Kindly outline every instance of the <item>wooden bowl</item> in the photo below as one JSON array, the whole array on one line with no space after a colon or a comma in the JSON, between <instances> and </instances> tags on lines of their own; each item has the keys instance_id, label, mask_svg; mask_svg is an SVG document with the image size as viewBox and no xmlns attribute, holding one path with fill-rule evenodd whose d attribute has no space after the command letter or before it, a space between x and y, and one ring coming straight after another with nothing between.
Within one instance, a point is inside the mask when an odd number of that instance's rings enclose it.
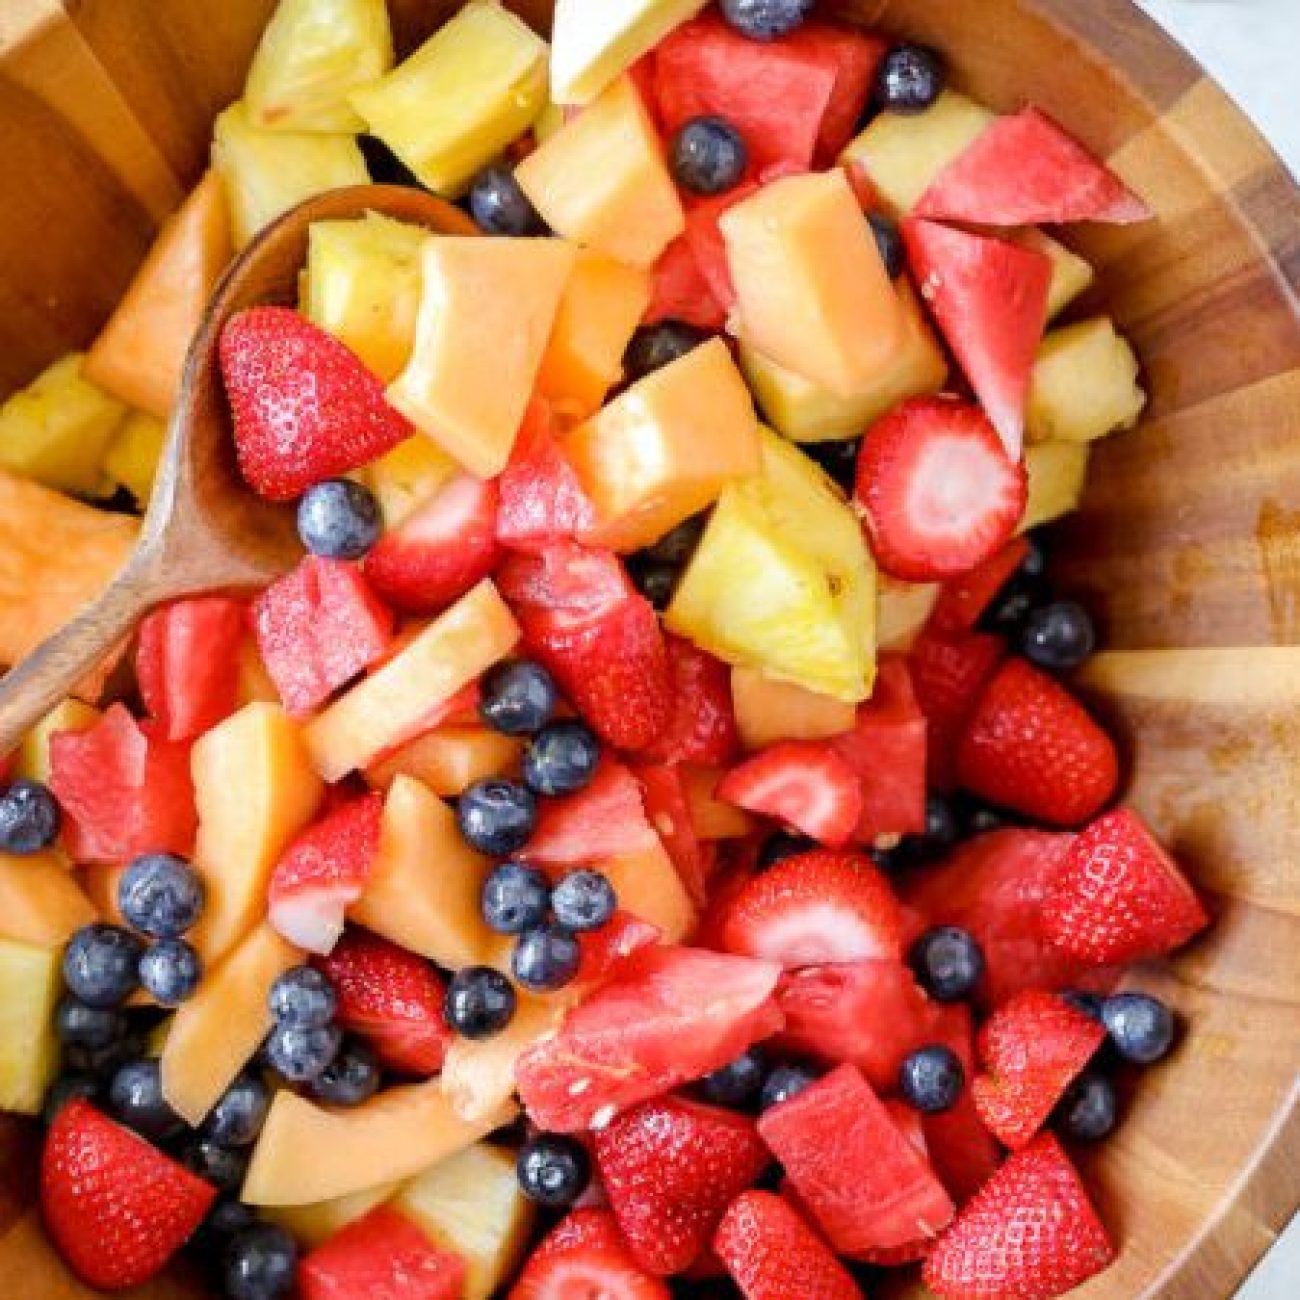
<instances>
[{"instance_id":1,"label":"wooden bowl","mask_svg":"<svg viewBox=\"0 0 1300 1300\"><path fill-rule=\"evenodd\" d=\"M1117 1134L1086 1161L1089 1180L1123 1251L1117 1265L1077 1294L1095 1299L1209 1300L1230 1295L1300 1202L1300 556L1300 195L1262 139L1198 67L1125 0L860 0L837 8L943 48L962 86L1004 111L1033 99L1120 166L1160 213L1150 226L1083 231L1078 242L1102 272L1098 299L1139 347L1154 400L1142 428L1099 449L1084 510L1060 531L1058 577L1099 613L1109 647L1087 674L1095 701L1119 731L1131 762L1130 795L1202 883L1218 917L1213 931L1171 965L1138 972L1138 982L1174 1000L1190 1026L1177 1058L1148 1077ZM234 97L273 0L10 0L0 11L0 151L7 177L0 217L0 394L24 382L55 355L91 339L143 255L156 226L203 167L212 116ZM35 1214L34 1131L0 1125L0 1295L12 1300L84 1296L43 1242ZM401 44L408 49L455 4L392 0ZM139 1292L154 1299L202 1293L194 1279L176 1275ZM549 6L535 1L517 6L540 24Z\"/></svg>"}]
</instances>

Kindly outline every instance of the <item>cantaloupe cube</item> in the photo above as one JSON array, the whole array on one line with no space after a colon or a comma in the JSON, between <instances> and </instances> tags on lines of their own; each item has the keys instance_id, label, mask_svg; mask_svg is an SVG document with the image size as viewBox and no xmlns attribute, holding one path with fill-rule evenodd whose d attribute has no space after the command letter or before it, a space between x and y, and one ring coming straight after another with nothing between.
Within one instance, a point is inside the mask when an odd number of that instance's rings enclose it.
<instances>
[{"instance_id":1,"label":"cantaloupe cube","mask_svg":"<svg viewBox=\"0 0 1300 1300\"><path fill-rule=\"evenodd\" d=\"M100 914L60 855L51 851L25 857L0 854L0 939L46 948L61 948L76 930L94 922Z\"/></svg>"},{"instance_id":2,"label":"cantaloupe cube","mask_svg":"<svg viewBox=\"0 0 1300 1300\"><path fill-rule=\"evenodd\" d=\"M402 1188L399 1180L334 1199L301 1206L268 1206L261 1209L261 1217L286 1229L302 1247L310 1250L324 1243L349 1224L363 1217L376 1207L391 1199Z\"/></svg>"},{"instance_id":3,"label":"cantaloupe cube","mask_svg":"<svg viewBox=\"0 0 1300 1300\"><path fill-rule=\"evenodd\" d=\"M772 680L755 668L737 667L732 669L732 695L741 742L747 750L754 751L780 740L793 739L815 740L837 735L852 729L856 716L855 705L790 683Z\"/></svg>"},{"instance_id":4,"label":"cantaloupe cube","mask_svg":"<svg viewBox=\"0 0 1300 1300\"><path fill-rule=\"evenodd\" d=\"M351 103L370 128L427 187L447 197L456 197L480 168L493 159L528 128L547 101L548 46L528 26L494 0L472 0L404 62L377 83L352 93Z\"/></svg>"},{"instance_id":5,"label":"cantaloupe cube","mask_svg":"<svg viewBox=\"0 0 1300 1300\"><path fill-rule=\"evenodd\" d=\"M1031 441L1089 442L1134 426L1146 403L1146 394L1138 382L1139 364L1130 343L1118 334L1110 318L1098 317L1050 332L1041 344L1034 367L1026 414L1026 432Z\"/></svg>"},{"instance_id":6,"label":"cantaloupe cube","mask_svg":"<svg viewBox=\"0 0 1300 1300\"><path fill-rule=\"evenodd\" d=\"M881 575L879 582L877 626L878 645L881 651L907 652L928 620L938 600L941 588L937 583L908 583Z\"/></svg>"},{"instance_id":7,"label":"cantaloupe cube","mask_svg":"<svg viewBox=\"0 0 1300 1300\"><path fill-rule=\"evenodd\" d=\"M647 271L622 264L592 249L580 249L558 309L537 378L537 391L567 418L582 419L595 413L612 387L622 378L622 359L627 346L651 299L651 277Z\"/></svg>"},{"instance_id":8,"label":"cantaloupe cube","mask_svg":"<svg viewBox=\"0 0 1300 1300\"><path fill-rule=\"evenodd\" d=\"M280 697L261 657L259 648L254 637L250 635L241 642L238 654L239 667L237 690L237 707L241 708L254 703L280 704Z\"/></svg>"},{"instance_id":9,"label":"cantaloupe cube","mask_svg":"<svg viewBox=\"0 0 1300 1300\"><path fill-rule=\"evenodd\" d=\"M469 471L485 479L498 475L507 463L537 378L538 370L575 257L574 248L560 240L430 236L425 242L422 255L422 292L412 353L406 366L386 391L390 402Z\"/></svg>"},{"instance_id":10,"label":"cantaloupe cube","mask_svg":"<svg viewBox=\"0 0 1300 1300\"><path fill-rule=\"evenodd\" d=\"M748 389L723 340L715 338L644 378L563 439L562 447L596 509L598 525L590 540L628 553L652 544L678 524L714 502L726 483L758 473L760 466L758 424Z\"/></svg>"},{"instance_id":11,"label":"cantaloupe cube","mask_svg":"<svg viewBox=\"0 0 1300 1300\"><path fill-rule=\"evenodd\" d=\"M741 333L762 355L845 398L854 395L889 372L904 343L904 313L845 173L835 171L776 180L724 213L719 220L737 298L736 312Z\"/></svg>"},{"instance_id":12,"label":"cantaloupe cube","mask_svg":"<svg viewBox=\"0 0 1300 1300\"><path fill-rule=\"evenodd\" d=\"M386 526L390 529L396 528L462 470L457 462L431 439L411 437L356 473L379 501Z\"/></svg>"},{"instance_id":13,"label":"cantaloupe cube","mask_svg":"<svg viewBox=\"0 0 1300 1300\"><path fill-rule=\"evenodd\" d=\"M484 727L444 726L416 738L368 768L365 773L366 781L376 788L387 789L399 775L410 776L443 798L456 798L477 781L494 776L517 775L523 749L521 741Z\"/></svg>"},{"instance_id":14,"label":"cantaloupe cube","mask_svg":"<svg viewBox=\"0 0 1300 1300\"><path fill-rule=\"evenodd\" d=\"M79 700L70 698L57 705L25 735L16 754L15 775L48 784L50 773L49 741L52 736L60 732L83 731L94 725L101 717L100 710Z\"/></svg>"},{"instance_id":15,"label":"cantaloupe cube","mask_svg":"<svg viewBox=\"0 0 1300 1300\"><path fill-rule=\"evenodd\" d=\"M104 471L113 482L129 490L142 510L149 502L166 438L167 426L160 418L143 411L133 411L127 417L112 440L104 461Z\"/></svg>"},{"instance_id":16,"label":"cantaloupe cube","mask_svg":"<svg viewBox=\"0 0 1300 1300\"><path fill-rule=\"evenodd\" d=\"M120 880L126 869L126 865L94 864L85 864L78 869L82 889L96 911L99 917L113 924L125 924L119 905L119 888Z\"/></svg>"},{"instance_id":17,"label":"cantaloupe cube","mask_svg":"<svg viewBox=\"0 0 1300 1300\"><path fill-rule=\"evenodd\" d=\"M553 231L630 265L648 268L685 228L684 212L653 125L634 83L625 76L603 92L599 98L518 165L515 178Z\"/></svg>"},{"instance_id":18,"label":"cantaloupe cube","mask_svg":"<svg viewBox=\"0 0 1300 1300\"><path fill-rule=\"evenodd\" d=\"M1094 268L1082 257L1038 228L1030 227L1010 234L1011 241L1019 246L1046 254L1052 265L1052 278L1049 286L1047 316L1049 321L1058 315L1093 283L1095 276Z\"/></svg>"},{"instance_id":19,"label":"cantaloupe cube","mask_svg":"<svg viewBox=\"0 0 1300 1300\"><path fill-rule=\"evenodd\" d=\"M88 354L85 374L122 401L162 420L168 418L178 396L186 353L216 283L234 253L225 191L216 171L209 171L158 235L152 249Z\"/></svg>"},{"instance_id":20,"label":"cantaloupe cube","mask_svg":"<svg viewBox=\"0 0 1300 1300\"><path fill-rule=\"evenodd\" d=\"M695 906L662 842L657 840L645 849L604 861L600 868L615 889L620 908L657 927L665 944L685 943L694 931L698 918Z\"/></svg>"},{"instance_id":21,"label":"cantaloupe cube","mask_svg":"<svg viewBox=\"0 0 1300 1300\"><path fill-rule=\"evenodd\" d=\"M1088 443L1053 441L1030 444L1026 447L1024 457L1028 481L1028 500L1018 531L1022 533L1066 515L1077 508L1085 488L1090 447Z\"/></svg>"},{"instance_id":22,"label":"cantaloupe cube","mask_svg":"<svg viewBox=\"0 0 1300 1300\"><path fill-rule=\"evenodd\" d=\"M757 825L755 818L735 805L716 798L717 785L727 773L725 768L684 764L679 768L688 805L693 830L699 839L707 841L743 838L755 832Z\"/></svg>"},{"instance_id":23,"label":"cantaloupe cube","mask_svg":"<svg viewBox=\"0 0 1300 1300\"><path fill-rule=\"evenodd\" d=\"M0 940L0 1111L32 1115L40 1113L45 1094L59 1069L59 1047L53 1027L53 1010L62 990L61 949Z\"/></svg>"},{"instance_id":24,"label":"cantaloupe cube","mask_svg":"<svg viewBox=\"0 0 1300 1300\"><path fill-rule=\"evenodd\" d=\"M844 397L796 373L780 366L741 339L739 361L766 421L785 436L799 442L817 442L860 436L874 421L905 399L941 392L948 374L947 359L909 282L901 279L896 288L903 312L903 334L897 353L888 368L854 395Z\"/></svg>"}]
</instances>

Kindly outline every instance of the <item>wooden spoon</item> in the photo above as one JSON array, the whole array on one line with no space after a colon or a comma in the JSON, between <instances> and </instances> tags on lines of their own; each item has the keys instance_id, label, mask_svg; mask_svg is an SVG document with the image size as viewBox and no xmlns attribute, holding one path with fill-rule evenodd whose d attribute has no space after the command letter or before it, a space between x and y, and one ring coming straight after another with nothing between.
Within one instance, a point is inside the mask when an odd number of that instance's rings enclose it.
<instances>
[{"instance_id":1,"label":"wooden spoon","mask_svg":"<svg viewBox=\"0 0 1300 1300\"><path fill-rule=\"evenodd\" d=\"M235 461L230 414L219 370L218 343L224 325L233 313L255 305L296 303L299 273L307 259L309 225L322 220L356 219L373 212L443 234L475 234L478 230L462 211L423 191L395 186L373 185L340 189L305 202L273 223L233 262L217 286L188 353L179 396L170 424L154 491L135 551L118 576L97 600L12 669L0 684L0 755L11 753L26 732L105 658L152 608L185 595L259 588L291 568L301 554L291 507L273 505L257 497L242 480Z\"/></svg>"}]
</instances>

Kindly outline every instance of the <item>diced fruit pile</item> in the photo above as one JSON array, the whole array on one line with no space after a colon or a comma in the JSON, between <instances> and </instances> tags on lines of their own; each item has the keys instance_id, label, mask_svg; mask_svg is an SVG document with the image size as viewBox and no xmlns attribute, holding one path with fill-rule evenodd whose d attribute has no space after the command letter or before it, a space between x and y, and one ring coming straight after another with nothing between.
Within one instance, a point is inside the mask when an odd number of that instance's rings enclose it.
<instances>
[{"instance_id":1,"label":"diced fruit pile","mask_svg":"<svg viewBox=\"0 0 1300 1300\"><path fill-rule=\"evenodd\" d=\"M60 524L61 543L12 576L19 591L59 563L102 578L130 540L111 519L45 489L96 498L117 482L144 502L188 336L230 251L303 197L375 174L462 200L482 234L438 237L376 216L313 228L299 308L260 306L233 318L220 343L240 465L250 490L296 508L302 562L260 593L183 600L149 616L134 648L136 693L101 708L66 700L21 745L0 788L0 1105L47 1120L41 1198L48 1230L76 1274L104 1290L146 1282L189 1242L233 1300L401 1298L851 1300L868 1270L916 1265L943 1300L1059 1295L1107 1266L1116 1249L1067 1153L1112 1131L1135 1073L1171 1052L1178 1027L1168 1005L1119 985L1127 964L1172 953L1209 922L1195 889L1121 793L1117 746L1067 682L1097 648L1087 610L1051 592L1039 527L1077 504L1090 442L1136 421L1145 400L1132 351L1104 316L1048 327L1092 279L1086 263L1036 226L1145 218L1142 200L1037 109L1001 118L948 88L937 52L818 18L812 0L558 0L551 46L493 0L475 0L397 63L383 0L280 0L239 102L217 120L212 171L176 217L92 351L62 360L0 410L0 462L45 488L2 477L9 526ZM0 622L0 659L13 660L42 628Z\"/></svg>"}]
</instances>

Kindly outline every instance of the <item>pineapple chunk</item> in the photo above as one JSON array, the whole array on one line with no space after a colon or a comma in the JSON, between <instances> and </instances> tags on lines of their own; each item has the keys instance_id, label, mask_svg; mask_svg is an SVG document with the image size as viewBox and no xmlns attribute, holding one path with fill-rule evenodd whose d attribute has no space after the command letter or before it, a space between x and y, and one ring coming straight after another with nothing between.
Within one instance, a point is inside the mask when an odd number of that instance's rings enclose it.
<instances>
[{"instance_id":1,"label":"pineapple chunk","mask_svg":"<svg viewBox=\"0 0 1300 1300\"><path fill-rule=\"evenodd\" d=\"M957 158L995 120L991 110L952 90L945 91L931 107L919 115L884 111L843 151L840 162L859 167L873 185L885 209L894 215L904 214L913 207L940 171Z\"/></svg>"},{"instance_id":2,"label":"pineapple chunk","mask_svg":"<svg viewBox=\"0 0 1300 1300\"><path fill-rule=\"evenodd\" d=\"M53 1026L53 1011L61 992L61 950L0 940L0 1110L30 1115L39 1114L45 1093L58 1071L59 1050Z\"/></svg>"},{"instance_id":3,"label":"pineapple chunk","mask_svg":"<svg viewBox=\"0 0 1300 1300\"><path fill-rule=\"evenodd\" d=\"M113 439L104 462L104 470L113 481L129 490L143 508L149 501L166 437L167 427L163 421L143 411L136 411L129 414Z\"/></svg>"},{"instance_id":4,"label":"pineapple chunk","mask_svg":"<svg viewBox=\"0 0 1300 1300\"><path fill-rule=\"evenodd\" d=\"M1014 233L1010 240L1018 246L1046 254L1052 265L1052 277L1049 287L1047 310L1047 320L1052 320L1092 285L1096 274L1090 263L1067 247L1036 227L1029 227Z\"/></svg>"},{"instance_id":5,"label":"pineapple chunk","mask_svg":"<svg viewBox=\"0 0 1300 1300\"><path fill-rule=\"evenodd\" d=\"M302 295L302 308L309 319L348 346L381 379L388 383L404 368L412 349L421 288L420 253L427 232L371 212L362 220L317 222L310 229L305 291Z\"/></svg>"},{"instance_id":6,"label":"pineapple chunk","mask_svg":"<svg viewBox=\"0 0 1300 1300\"><path fill-rule=\"evenodd\" d=\"M394 1196L401 1186L400 1182L392 1182L330 1200L299 1206L268 1206L261 1211L262 1217L284 1228L304 1247L311 1250L322 1244L351 1223L359 1219Z\"/></svg>"},{"instance_id":7,"label":"pineapple chunk","mask_svg":"<svg viewBox=\"0 0 1300 1300\"><path fill-rule=\"evenodd\" d=\"M101 716L99 709L70 697L53 708L25 735L18 749L15 775L44 783L48 782L50 774L50 738L58 732L80 732L94 726Z\"/></svg>"},{"instance_id":8,"label":"pineapple chunk","mask_svg":"<svg viewBox=\"0 0 1300 1300\"><path fill-rule=\"evenodd\" d=\"M544 143L558 133L565 124L566 116L563 107L549 101L542 110L533 125L533 131L536 141L539 145Z\"/></svg>"},{"instance_id":9,"label":"pineapple chunk","mask_svg":"<svg viewBox=\"0 0 1300 1300\"><path fill-rule=\"evenodd\" d=\"M1052 441L1032 444L1025 448L1025 463L1028 479L1028 500L1018 531L1022 533L1068 514L1077 508L1085 487L1090 447L1088 443Z\"/></svg>"},{"instance_id":10,"label":"pineapple chunk","mask_svg":"<svg viewBox=\"0 0 1300 1300\"><path fill-rule=\"evenodd\" d=\"M28 387L12 395L0 408L0 465L54 489L82 495L95 495L102 484L104 459L113 438L126 414L126 407L85 378L82 372L83 354L71 352L46 369Z\"/></svg>"},{"instance_id":11,"label":"pineapple chunk","mask_svg":"<svg viewBox=\"0 0 1300 1300\"><path fill-rule=\"evenodd\" d=\"M433 497L452 477L461 472L459 464L430 439L415 436L401 443L358 473L379 502L386 526L391 529L396 528L421 505Z\"/></svg>"},{"instance_id":12,"label":"pineapple chunk","mask_svg":"<svg viewBox=\"0 0 1300 1300\"><path fill-rule=\"evenodd\" d=\"M1090 442L1115 431L1134 427L1147 399L1138 382L1138 361L1129 343L1117 333L1109 318L1099 317L1053 331L1046 336L1037 354L1027 406L1026 427L1030 441Z\"/></svg>"},{"instance_id":13,"label":"pineapple chunk","mask_svg":"<svg viewBox=\"0 0 1300 1300\"><path fill-rule=\"evenodd\" d=\"M364 122L348 101L349 93L375 82L393 66L394 56L386 0L281 0L265 30L247 76L245 99L253 125L271 131L350 134L364 130Z\"/></svg>"},{"instance_id":14,"label":"pineapple chunk","mask_svg":"<svg viewBox=\"0 0 1300 1300\"><path fill-rule=\"evenodd\" d=\"M254 125L246 105L240 101L218 116L214 129L213 164L224 182L231 215L232 236L236 249L242 248L262 229L284 213L308 199L333 189L369 183L369 175L361 152L353 136L261 131Z\"/></svg>"},{"instance_id":15,"label":"pineapple chunk","mask_svg":"<svg viewBox=\"0 0 1300 1300\"><path fill-rule=\"evenodd\" d=\"M471 0L408 59L378 82L354 92L349 100L368 126L427 187L446 197L458 197L474 174L529 127L547 102L548 48L524 22L492 0Z\"/></svg>"},{"instance_id":16,"label":"pineapple chunk","mask_svg":"<svg viewBox=\"0 0 1300 1300\"><path fill-rule=\"evenodd\" d=\"M406 1186L394 1206L420 1227L436 1246L459 1254L467 1263L463 1300L487 1300L514 1270L531 1231L536 1211L520 1190L513 1151L480 1142L440 1162Z\"/></svg>"},{"instance_id":17,"label":"pineapple chunk","mask_svg":"<svg viewBox=\"0 0 1300 1300\"><path fill-rule=\"evenodd\" d=\"M880 651L907 653L932 613L938 600L941 588L938 584L905 582L882 575L880 579L877 621L877 638Z\"/></svg>"}]
</instances>

